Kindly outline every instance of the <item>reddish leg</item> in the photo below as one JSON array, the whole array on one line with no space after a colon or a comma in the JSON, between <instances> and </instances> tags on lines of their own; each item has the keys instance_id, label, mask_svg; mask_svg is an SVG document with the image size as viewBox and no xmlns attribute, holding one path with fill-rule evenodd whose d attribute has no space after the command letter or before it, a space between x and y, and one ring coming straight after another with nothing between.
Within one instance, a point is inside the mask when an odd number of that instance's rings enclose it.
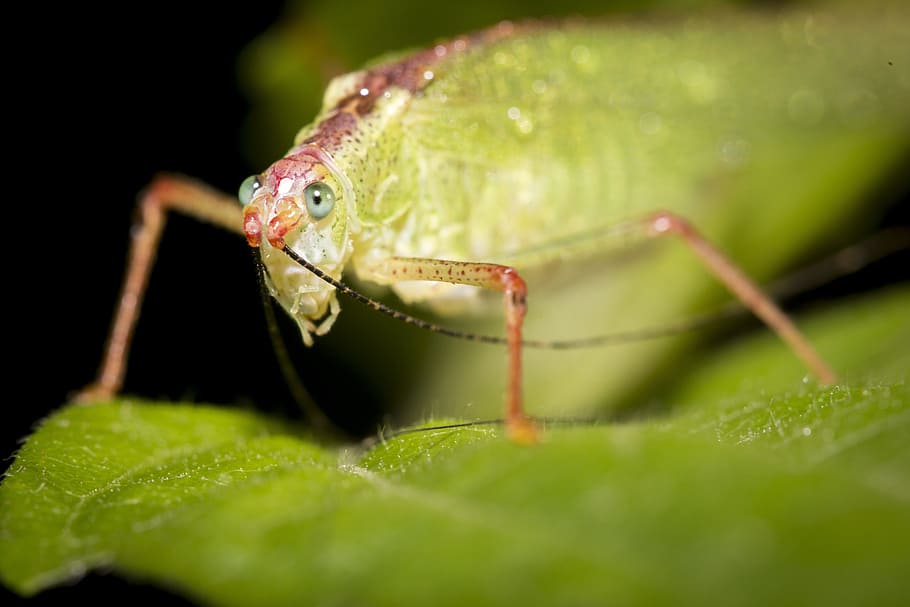
<instances>
[{"instance_id":1,"label":"reddish leg","mask_svg":"<svg viewBox=\"0 0 910 607\"><path fill-rule=\"evenodd\" d=\"M666 211L660 211L645 219L642 225L650 236L678 235L704 263L711 272L751 311L771 328L793 351L822 384L833 384L836 380L836 375L785 313L753 282L732 262L702 236L685 219Z\"/></svg>"},{"instance_id":2,"label":"reddish leg","mask_svg":"<svg viewBox=\"0 0 910 607\"><path fill-rule=\"evenodd\" d=\"M506 394L505 424L509 437L517 443L536 443L537 435L535 424L525 415L522 405L522 327L527 308L526 299L527 291L525 282L514 268L497 264L430 259L392 257L369 271L375 280L392 282L416 280L422 280L471 285L504 292L508 367L508 382Z\"/></svg>"},{"instance_id":3,"label":"reddish leg","mask_svg":"<svg viewBox=\"0 0 910 607\"><path fill-rule=\"evenodd\" d=\"M110 398L122 388L130 344L153 263L168 210L175 210L242 235L242 210L237 200L183 176L161 175L155 178L140 198L137 210L138 217L133 229L129 260L116 312L111 327L102 363L96 381L78 393L76 399L85 402Z\"/></svg>"},{"instance_id":4,"label":"reddish leg","mask_svg":"<svg viewBox=\"0 0 910 607\"><path fill-rule=\"evenodd\" d=\"M524 413L522 406L521 346L523 321L526 311L526 285L515 269L499 264L452 261L417 258L391 258L367 270L374 280L391 283L409 280L427 280L471 285L503 291L506 321L506 333L508 348L508 383L506 399L506 426L510 437L519 442L534 442L537 436L534 424ZM664 210L642 219L617 226L611 232L638 233L644 236L652 237L674 234L680 236L713 274L749 309L781 337L822 383L831 384L837 377L789 318L764 292L715 247L706 240L685 219Z\"/></svg>"}]
</instances>

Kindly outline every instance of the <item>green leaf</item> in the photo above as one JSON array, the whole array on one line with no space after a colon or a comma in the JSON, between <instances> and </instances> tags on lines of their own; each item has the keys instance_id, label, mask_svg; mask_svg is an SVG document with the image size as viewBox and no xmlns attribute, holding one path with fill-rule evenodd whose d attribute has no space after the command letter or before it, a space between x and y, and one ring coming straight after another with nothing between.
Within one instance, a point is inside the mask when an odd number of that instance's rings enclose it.
<instances>
[{"instance_id":1,"label":"green leaf","mask_svg":"<svg viewBox=\"0 0 910 607\"><path fill-rule=\"evenodd\" d=\"M764 335L720 352L677 386L673 411L650 419L620 423L551 425L541 445L522 448L503 439L497 426L482 426L404 434L371 448L322 446L296 433L292 427L246 411L128 401L64 408L46 420L25 444L0 487L0 576L8 586L25 595L75 579L93 567L161 584L208 603L224 605L279 604L461 605L466 604L901 604L910 591L905 569L910 559L910 394L907 384L910 289L905 286L816 315L807 324L811 336L845 373L845 382L826 389L786 379L794 364Z\"/></svg>"}]
</instances>

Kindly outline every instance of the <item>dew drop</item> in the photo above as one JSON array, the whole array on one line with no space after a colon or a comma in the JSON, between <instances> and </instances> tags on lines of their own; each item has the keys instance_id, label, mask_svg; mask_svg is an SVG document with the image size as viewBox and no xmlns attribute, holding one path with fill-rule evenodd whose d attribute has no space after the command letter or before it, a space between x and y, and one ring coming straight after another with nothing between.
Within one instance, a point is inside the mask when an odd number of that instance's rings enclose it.
<instances>
[{"instance_id":1,"label":"dew drop","mask_svg":"<svg viewBox=\"0 0 910 607\"><path fill-rule=\"evenodd\" d=\"M533 130L534 126L532 121L527 117L522 117L516 121L516 126L518 130L521 134L526 135L530 134Z\"/></svg>"},{"instance_id":2,"label":"dew drop","mask_svg":"<svg viewBox=\"0 0 910 607\"><path fill-rule=\"evenodd\" d=\"M570 59L577 64L582 65L589 63L591 58L591 53L589 48L584 45L576 45L570 50Z\"/></svg>"},{"instance_id":3,"label":"dew drop","mask_svg":"<svg viewBox=\"0 0 910 607\"><path fill-rule=\"evenodd\" d=\"M521 115L521 110L517 107L513 106L507 109L507 115L511 120L515 120L519 119Z\"/></svg>"},{"instance_id":4,"label":"dew drop","mask_svg":"<svg viewBox=\"0 0 910 607\"><path fill-rule=\"evenodd\" d=\"M712 102L717 98L719 91L719 85L715 78L711 76L704 64L700 62L691 60L681 62L677 69L677 76L686 89L691 100L700 104L706 104Z\"/></svg>"}]
</instances>

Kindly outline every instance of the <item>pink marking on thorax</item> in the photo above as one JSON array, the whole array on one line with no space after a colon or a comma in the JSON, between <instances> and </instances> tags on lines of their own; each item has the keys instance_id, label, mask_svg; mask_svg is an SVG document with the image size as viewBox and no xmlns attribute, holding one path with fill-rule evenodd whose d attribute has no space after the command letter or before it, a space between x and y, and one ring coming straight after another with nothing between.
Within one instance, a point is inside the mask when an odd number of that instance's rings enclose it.
<instances>
[{"instance_id":1,"label":"pink marking on thorax","mask_svg":"<svg viewBox=\"0 0 910 607\"><path fill-rule=\"evenodd\" d=\"M358 120L356 116L347 111L336 111L336 113L327 118L319 124L315 133L304 141L304 145L316 144L325 149L330 150L334 150L338 148L346 137L352 135L356 128Z\"/></svg>"},{"instance_id":2,"label":"pink marking on thorax","mask_svg":"<svg viewBox=\"0 0 910 607\"><path fill-rule=\"evenodd\" d=\"M318 177L313 171L314 159L308 155L294 154L296 155L289 155L277 161L266 170L265 175L265 183L273 197L279 195L278 188L282 181L286 179L301 180L308 183L317 179Z\"/></svg>"},{"instance_id":3,"label":"pink marking on thorax","mask_svg":"<svg viewBox=\"0 0 910 607\"><path fill-rule=\"evenodd\" d=\"M495 26L469 35L461 36L419 51L399 61L377 66L364 72L360 81L355 84L353 93L342 99L335 106L331 115L316 126L313 134L305 140L305 144L316 144L325 150L332 151L348 136L353 134L360 118L368 115L385 92L392 87L400 88L413 93L422 90L433 82L433 77L428 78L424 75L444 59L455 54L464 53L481 44L491 44L536 26L532 22L518 27L510 22L503 22Z\"/></svg>"},{"instance_id":4,"label":"pink marking on thorax","mask_svg":"<svg viewBox=\"0 0 910 607\"><path fill-rule=\"evenodd\" d=\"M301 146L293 150L288 155L272 164L262 175L263 187L253 202L244 209L243 222L243 229L249 244L255 247L261 244L263 236L276 248L284 247L284 236L298 226L305 215L304 209L296 198L302 188L311 183L321 179L321 173L316 170L316 166L322 164L326 156L323 151L312 146ZM293 184L282 183L292 179Z\"/></svg>"}]
</instances>

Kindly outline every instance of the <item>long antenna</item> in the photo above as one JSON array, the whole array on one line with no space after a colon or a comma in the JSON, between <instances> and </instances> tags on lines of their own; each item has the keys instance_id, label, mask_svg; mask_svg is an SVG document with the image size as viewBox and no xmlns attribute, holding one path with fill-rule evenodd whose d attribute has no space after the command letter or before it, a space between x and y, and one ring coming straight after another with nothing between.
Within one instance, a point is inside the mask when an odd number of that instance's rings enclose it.
<instances>
[{"instance_id":1,"label":"long antenna","mask_svg":"<svg viewBox=\"0 0 910 607\"><path fill-rule=\"evenodd\" d=\"M253 253L254 260L257 270L257 275L267 328L278 364L292 397L317 432L322 435L339 436L345 436L345 433L326 416L306 388L296 368L292 362L276 319L271 295L266 282L268 272L257 246Z\"/></svg>"},{"instance_id":2,"label":"long antenna","mask_svg":"<svg viewBox=\"0 0 910 607\"><path fill-rule=\"evenodd\" d=\"M901 226L880 232L857 244L845 248L822 260L795 272L772 284L768 289L775 299L785 299L817 287L839 277L848 275L892 254L907 249L910 244L910 228ZM522 340L523 347L547 349L573 349L598 347L671 337L698 329L721 320L733 318L746 313L745 307L735 301L711 311L658 327L646 328L568 340ZM332 277L285 245L282 251L293 260L336 289L368 307L402 322L447 336L481 343L506 345L505 337L484 335L449 328L410 315L390 307L355 290L343 282Z\"/></svg>"},{"instance_id":3,"label":"long antenna","mask_svg":"<svg viewBox=\"0 0 910 607\"><path fill-rule=\"evenodd\" d=\"M390 307L355 290L343 282L332 277L285 245L282 251L293 260L325 282L336 288L340 292L377 311L407 324L447 336L482 343L504 345L508 342L504 337L485 335L448 328L413 316ZM701 316L672 325L651 329L646 329L571 340L523 340L522 345L526 347L549 349L567 349L602 346L670 336L692 330L715 319L713 314L705 314L703 320Z\"/></svg>"}]
</instances>

